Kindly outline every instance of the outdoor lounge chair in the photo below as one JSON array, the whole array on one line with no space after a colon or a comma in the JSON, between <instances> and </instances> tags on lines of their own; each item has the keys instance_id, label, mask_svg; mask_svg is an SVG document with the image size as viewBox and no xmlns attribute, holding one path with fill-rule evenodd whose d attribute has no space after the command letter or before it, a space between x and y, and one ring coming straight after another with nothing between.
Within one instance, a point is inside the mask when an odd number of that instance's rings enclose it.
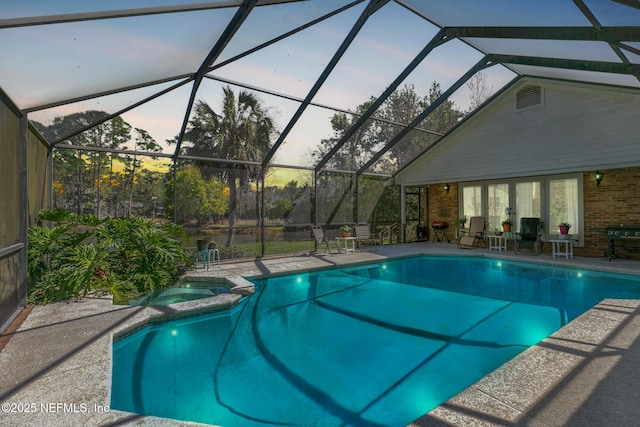
<instances>
[{"instance_id":1,"label":"outdoor lounge chair","mask_svg":"<svg viewBox=\"0 0 640 427\"><path fill-rule=\"evenodd\" d=\"M355 233L356 241L359 247L366 245L372 246L377 252L378 237L371 233L369 224L359 224L354 227Z\"/></svg>"},{"instance_id":2,"label":"outdoor lounge chair","mask_svg":"<svg viewBox=\"0 0 640 427\"><path fill-rule=\"evenodd\" d=\"M471 248L478 247L478 245L482 243L484 246L484 236L486 224L484 217L479 216L470 218L469 229L467 233L459 237L457 245L460 248Z\"/></svg>"},{"instance_id":3,"label":"outdoor lounge chair","mask_svg":"<svg viewBox=\"0 0 640 427\"><path fill-rule=\"evenodd\" d=\"M523 217L520 221L520 227L519 232L515 233L515 253L518 254L522 249L530 251L536 255L542 254L542 243L541 222L540 218L527 218Z\"/></svg>"},{"instance_id":4,"label":"outdoor lounge chair","mask_svg":"<svg viewBox=\"0 0 640 427\"><path fill-rule=\"evenodd\" d=\"M333 253L331 251L330 245L332 242L335 246L338 253L341 253L337 241L334 239L329 239L327 235L324 231L321 226L317 225L313 225L312 229L316 243L317 248L324 245L324 252L325 254L328 250L331 256Z\"/></svg>"}]
</instances>

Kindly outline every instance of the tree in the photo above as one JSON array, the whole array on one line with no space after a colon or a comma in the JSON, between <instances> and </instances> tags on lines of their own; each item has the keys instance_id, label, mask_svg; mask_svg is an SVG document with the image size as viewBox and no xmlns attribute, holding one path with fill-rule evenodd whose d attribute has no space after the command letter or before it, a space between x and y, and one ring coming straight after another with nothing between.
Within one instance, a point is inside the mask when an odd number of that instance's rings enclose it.
<instances>
[{"instance_id":1,"label":"tree","mask_svg":"<svg viewBox=\"0 0 640 427\"><path fill-rule=\"evenodd\" d=\"M408 124L443 95L439 83L433 81L428 95L422 97L416 93L415 88L412 84L407 84L393 92L375 113L375 118L369 119L339 151L328 161L327 167L344 170L358 170L375 153L391 141L402 129L404 124ZM420 131L412 131L388 151L389 155L378 160L373 168L375 172L392 173L417 156L437 139L437 135ZM322 140L318 149L312 152L312 159L318 161L328 153L358 119L358 115L364 113L374 101L374 97L370 100L356 107L352 116L337 112L330 120L334 134L331 138ZM444 133L451 129L463 115L453 101L446 100L417 127L435 132Z\"/></svg>"},{"instance_id":2,"label":"tree","mask_svg":"<svg viewBox=\"0 0 640 427\"><path fill-rule=\"evenodd\" d=\"M57 184L58 203L62 206L68 207L78 214L83 214L85 206L85 189L92 190L93 184L86 158L80 149L75 152L69 151L62 153L58 150L54 150L54 180ZM51 125L47 126L35 121L34 125L48 141L57 141L77 130L97 122L108 115L105 111L88 110L84 112L76 113L61 117L55 117ZM90 133L83 132L70 138L56 146L62 148L69 144L84 146L90 144Z\"/></svg>"},{"instance_id":3,"label":"tree","mask_svg":"<svg viewBox=\"0 0 640 427\"><path fill-rule=\"evenodd\" d=\"M392 141L403 128L442 96L442 92L438 83L433 81L427 96L420 96L412 84L407 84L393 92L382 104L374 116L358 129L350 139L326 163L327 167L340 170L359 170L373 155ZM437 140L438 135L420 130L414 130L403 137L403 139L390 148L386 155L377 160L370 170L381 173L393 173L416 157ZM354 186L347 175L325 173L318 176L318 181L324 192L316 195L323 200L321 208L326 212L327 218L340 220L340 212L348 211L351 200L349 195ZM333 134L331 138L323 139L317 149L311 153L311 158L316 162L324 158L342 138L358 119L359 115L365 112L374 101L374 97L353 109L354 114L336 113L331 120ZM453 101L445 100L419 124L419 128L446 134L464 116ZM392 215L397 216L396 208L391 204L376 207L378 217L390 217L384 212L378 212L382 209L394 209ZM374 201L370 199L367 204L371 206Z\"/></svg>"},{"instance_id":4,"label":"tree","mask_svg":"<svg viewBox=\"0 0 640 427\"><path fill-rule=\"evenodd\" d=\"M199 223L203 223L207 221L208 217L207 213L209 208L206 186L200 172L196 166L186 166L177 171L176 176L176 204L177 202L176 217L172 219L178 224L183 224L194 218ZM169 179L167 183L167 195L166 199L171 202L169 212L173 211L172 205L174 198L173 180Z\"/></svg>"},{"instance_id":5,"label":"tree","mask_svg":"<svg viewBox=\"0 0 640 427\"><path fill-rule=\"evenodd\" d=\"M135 180L137 169L141 166L141 162L136 155L127 155L122 159L125 166L125 178L126 188L128 195L128 216L132 216L132 211L134 187ZM150 134L143 129L139 128L135 128L135 151L160 152L162 149L150 135ZM153 155L151 158L155 158Z\"/></svg>"},{"instance_id":6,"label":"tree","mask_svg":"<svg viewBox=\"0 0 640 427\"><path fill-rule=\"evenodd\" d=\"M255 95L246 91L240 91L237 96L230 87L223 88L224 96L220 113L216 113L206 102L200 100L197 104L184 139L193 145L184 149L186 153L195 156L207 156L215 158L254 161L258 162L262 160L272 145L271 138L274 132L274 121ZM228 167L218 172L226 180L229 190L228 212L229 228L225 246L232 245L237 213L237 193L238 181L241 187L251 180L259 183L264 172L261 167L251 167L238 163L230 163ZM211 166L201 166L203 174L207 179L210 173L216 173Z\"/></svg>"},{"instance_id":7,"label":"tree","mask_svg":"<svg viewBox=\"0 0 640 427\"><path fill-rule=\"evenodd\" d=\"M332 169L345 170L356 170L369 158L375 147L379 143L378 132L379 129L373 120L368 120L327 162L325 166ZM366 111L374 100L374 99L356 107L353 114L335 113L331 119L331 126L333 130L333 134L330 138L322 139L317 149L311 153L311 159L316 163L325 157L343 137L358 119L360 115Z\"/></svg>"},{"instance_id":8,"label":"tree","mask_svg":"<svg viewBox=\"0 0 640 427\"><path fill-rule=\"evenodd\" d=\"M114 150L121 148L131 137L131 125L124 121L121 117L118 116L96 127L101 131L97 135L104 135L104 140L96 139L96 145L107 147ZM97 163L97 210L96 212L99 218L101 214L102 177L103 153L99 152ZM114 182L114 162L120 158L117 152L111 152L108 156L109 168L108 183L111 184ZM107 188L111 189L114 185L111 185Z\"/></svg>"},{"instance_id":9,"label":"tree","mask_svg":"<svg viewBox=\"0 0 640 427\"><path fill-rule=\"evenodd\" d=\"M215 178L207 180L203 179L199 169L194 165L187 165L180 168L176 174L176 200L177 204L176 215L173 219L175 223L182 224L195 220L200 224L204 224L221 216L225 213L227 202L224 192L224 184ZM166 200L170 201L168 204L168 212L173 212L173 180L168 176L166 185L167 191Z\"/></svg>"},{"instance_id":10,"label":"tree","mask_svg":"<svg viewBox=\"0 0 640 427\"><path fill-rule=\"evenodd\" d=\"M476 109L490 97L493 91L493 87L488 88L487 83L487 78L486 74L482 71L478 71L467 83L467 87L470 92L470 105L469 112L470 112Z\"/></svg>"},{"instance_id":11,"label":"tree","mask_svg":"<svg viewBox=\"0 0 640 427\"><path fill-rule=\"evenodd\" d=\"M149 152L149 158L156 159L153 153L160 152L161 148L145 129L135 128L132 141L132 126L118 116L56 144L53 154L54 188L54 207L67 209L81 215L90 207L99 217L106 216L131 215L137 190L143 190L137 201L143 204L142 210L152 215L156 214L156 208L162 207L163 183L158 173L145 170L143 161L136 155L122 155L117 151L128 148L124 145L133 142L135 150ZM107 113L100 111L86 111L54 119L52 124L48 126L35 122L34 124L49 141L56 141L80 129L105 118ZM69 144L81 146L92 146L114 150L108 153L68 149ZM142 178L146 178L144 190L138 188ZM119 163L124 164L124 170L118 170Z\"/></svg>"},{"instance_id":12,"label":"tree","mask_svg":"<svg viewBox=\"0 0 640 427\"><path fill-rule=\"evenodd\" d=\"M293 208L293 205L290 199L284 197L280 197L269 204L266 208L269 216L275 218L286 218Z\"/></svg>"},{"instance_id":13,"label":"tree","mask_svg":"<svg viewBox=\"0 0 640 427\"><path fill-rule=\"evenodd\" d=\"M391 149L391 157L394 161L394 172L418 156L438 139L438 135L417 131L410 133L400 142ZM454 102L446 99L418 125L419 128L444 134L452 129L464 115L462 111L458 109ZM409 112L413 111L419 113L403 120L407 123L414 119L417 115L435 103L442 95L440 84L434 81L431 85L428 96L421 98L416 96L412 86L406 86L398 94L401 99L396 102L401 105L403 100L414 108L401 109L396 105L396 110ZM389 117L389 113L385 117Z\"/></svg>"}]
</instances>

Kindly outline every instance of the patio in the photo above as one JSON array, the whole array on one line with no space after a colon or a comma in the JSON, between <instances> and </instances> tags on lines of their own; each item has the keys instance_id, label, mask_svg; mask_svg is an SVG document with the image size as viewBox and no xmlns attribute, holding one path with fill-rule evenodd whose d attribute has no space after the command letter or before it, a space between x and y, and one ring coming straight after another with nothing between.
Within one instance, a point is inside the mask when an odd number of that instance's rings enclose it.
<instances>
[{"instance_id":1,"label":"patio","mask_svg":"<svg viewBox=\"0 0 640 427\"><path fill-rule=\"evenodd\" d=\"M634 378L639 370L640 301L632 300L606 300L574 321L490 374L460 394L414 422L411 426L466 425L635 425L639 416ZM130 328L144 320L161 315L178 316L187 311L224 309L238 302L240 295L226 294L212 299L194 301L170 307L131 307L113 306L109 298L88 298L76 303L60 303L34 307L0 353L0 387L3 405L2 424L9 426L40 425L60 426L81 425L176 425L176 421L109 410L112 334ZM237 281L240 276L278 273L327 267L421 254L483 256L578 267L640 275L640 262L620 259L610 262L603 258L553 258L549 255L534 256L516 255L512 252L492 253L484 249L462 250L452 244L424 243L382 246L377 252L365 251L337 256L304 256L258 260L253 262L223 263L222 268L191 274L198 277L206 276L227 277Z\"/></svg>"}]
</instances>

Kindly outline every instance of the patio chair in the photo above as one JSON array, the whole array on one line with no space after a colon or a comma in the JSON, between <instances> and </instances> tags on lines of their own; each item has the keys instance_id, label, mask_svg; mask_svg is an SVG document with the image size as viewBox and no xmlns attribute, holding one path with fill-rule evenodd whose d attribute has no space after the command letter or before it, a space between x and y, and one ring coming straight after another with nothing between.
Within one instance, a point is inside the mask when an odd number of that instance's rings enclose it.
<instances>
[{"instance_id":1,"label":"patio chair","mask_svg":"<svg viewBox=\"0 0 640 427\"><path fill-rule=\"evenodd\" d=\"M520 221L520 228L518 232L514 234L515 238L515 253L519 254L522 249L526 250L536 255L542 254L542 243L541 222L540 218L529 218L523 217Z\"/></svg>"},{"instance_id":2,"label":"patio chair","mask_svg":"<svg viewBox=\"0 0 640 427\"><path fill-rule=\"evenodd\" d=\"M471 217L469 224L469 229L465 234L460 236L458 240L457 246L460 248L473 248L478 247L479 243L484 245L486 221L484 217L478 216L476 217Z\"/></svg>"},{"instance_id":3,"label":"patio chair","mask_svg":"<svg viewBox=\"0 0 640 427\"><path fill-rule=\"evenodd\" d=\"M369 224L363 223L364 224L359 224L354 227L355 232L356 242L359 247L366 245L372 246L377 252L377 244L379 239L376 235L371 233Z\"/></svg>"},{"instance_id":4,"label":"patio chair","mask_svg":"<svg viewBox=\"0 0 640 427\"><path fill-rule=\"evenodd\" d=\"M340 251L337 241L334 239L329 239L327 235L324 231L321 226L317 225L311 226L317 247L324 246L324 253L329 252L332 257L333 253L331 251L330 244L333 243L337 250L339 255Z\"/></svg>"}]
</instances>

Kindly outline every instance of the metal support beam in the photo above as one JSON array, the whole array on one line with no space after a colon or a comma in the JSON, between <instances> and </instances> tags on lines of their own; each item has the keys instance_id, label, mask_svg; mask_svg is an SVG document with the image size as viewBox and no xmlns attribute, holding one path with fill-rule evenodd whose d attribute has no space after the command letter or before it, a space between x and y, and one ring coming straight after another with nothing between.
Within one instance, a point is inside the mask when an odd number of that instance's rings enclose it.
<instances>
[{"instance_id":1,"label":"metal support beam","mask_svg":"<svg viewBox=\"0 0 640 427\"><path fill-rule=\"evenodd\" d=\"M214 71L236 61L287 38L305 29L313 26L319 23L339 14L364 1L365 0L356 0L351 3L334 10L305 24L258 45L239 54L233 57L223 61L209 68L208 72Z\"/></svg>"},{"instance_id":2,"label":"metal support beam","mask_svg":"<svg viewBox=\"0 0 640 427\"><path fill-rule=\"evenodd\" d=\"M602 25L596 17L583 0L573 0L573 1L583 14L586 17L596 30L600 32L602 29ZM608 41L609 46L620 59L624 63L628 65L631 64L629 60L624 54L621 49L619 45L619 39L614 41Z\"/></svg>"},{"instance_id":3,"label":"metal support beam","mask_svg":"<svg viewBox=\"0 0 640 427\"><path fill-rule=\"evenodd\" d=\"M28 194L28 132L29 122L26 114L22 114L19 119L19 138L18 143L19 179L18 183L19 191L19 225L18 236L19 242L24 244L18 256L18 261L17 288L20 309L26 307L27 303L27 296L28 246L29 209Z\"/></svg>"},{"instance_id":4,"label":"metal support beam","mask_svg":"<svg viewBox=\"0 0 640 427\"><path fill-rule=\"evenodd\" d=\"M445 27L445 31L449 37L467 38L497 38L518 39L541 40L564 40L587 41L625 41L629 42L640 41L640 27L624 26L626 27L603 27L598 29L591 26L579 27L506 27Z\"/></svg>"},{"instance_id":5,"label":"metal support beam","mask_svg":"<svg viewBox=\"0 0 640 427\"><path fill-rule=\"evenodd\" d=\"M185 80L176 84L176 87L189 82L193 79L193 73L190 73L147 82L118 88L114 89L61 100L45 104L35 106L23 109L23 112L28 113L57 107L83 101L102 97L147 87L183 79Z\"/></svg>"},{"instance_id":6,"label":"metal support beam","mask_svg":"<svg viewBox=\"0 0 640 427\"><path fill-rule=\"evenodd\" d=\"M28 26L45 25L107 19L163 14L228 8L240 6L240 0L231 0L229 1L218 1L180 5L158 6L143 8L131 8L114 10L90 12L61 14L43 16L5 19L0 20L0 29L21 27ZM298 2L303 0L262 0L259 5L263 5Z\"/></svg>"},{"instance_id":7,"label":"metal support beam","mask_svg":"<svg viewBox=\"0 0 640 427\"><path fill-rule=\"evenodd\" d=\"M430 114L444 102L471 77L477 72L489 66L493 65L486 55L450 87L435 101L426 109L420 114L414 118L410 124L409 124L393 138L367 162L357 171L357 176L362 174L388 151L400 141Z\"/></svg>"},{"instance_id":8,"label":"metal support beam","mask_svg":"<svg viewBox=\"0 0 640 427\"><path fill-rule=\"evenodd\" d=\"M488 56L492 62L506 64L515 64L554 68L559 68L586 71L619 74L628 74L640 78L640 64L633 64L629 65L622 63L566 59L552 58L545 58L511 55L495 55L493 54Z\"/></svg>"},{"instance_id":9,"label":"metal support beam","mask_svg":"<svg viewBox=\"0 0 640 427\"><path fill-rule=\"evenodd\" d=\"M222 52L238 30L249 14L255 6L258 0L244 0L218 40L201 65L195 75L192 89L179 135L174 155L176 159L180 151L192 109L195 102L195 98L203 78L212 64Z\"/></svg>"},{"instance_id":10,"label":"metal support beam","mask_svg":"<svg viewBox=\"0 0 640 427\"><path fill-rule=\"evenodd\" d=\"M267 165L275 154L303 113L329 76L370 16L377 10L390 0L371 0L352 28L309 92L302 103L292 117L263 161L263 165Z\"/></svg>"},{"instance_id":11,"label":"metal support beam","mask_svg":"<svg viewBox=\"0 0 640 427\"><path fill-rule=\"evenodd\" d=\"M261 256L264 257L265 255L265 250L266 228L266 223L265 219L266 217L264 208L265 206L265 177L264 168L261 171L261 178L260 182L261 186L260 202L259 213L259 219L261 226ZM258 191L258 188L255 189Z\"/></svg>"},{"instance_id":12,"label":"metal support beam","mask_svg":"<svg viewBox=\"0 0 640 427\"><path fill-rule=\"evenodd\" d=\"M374 101L363 115L349 128L338 142L334 146L318 163L315 167L316 170L320 170L338 151L366 122L371 116L386 100L409 75L427 56L432 50L450 40L446 35L444 30L440 30L413 60L396 78L378 98Z\"/></svg>"},{"instance_id":13,"label":"metal support beam","mask_svg":"<svg viewBox=\"0 0 640 427\"><path fill-rule=\"evenodd\" d=\"M626 6L634 8L640 10L640 1L636 0L610 0L612 1L620 4Z\"/></svg>"},{"instance_id":14,"label":"metal support beam","mask_svg":"<svg viewBox=\"0 0 640 427\"><path fill-rule=\"evenodd\" d=\"M51 141L49 145L54 146L65 140L82 133L85 131L110 120L127 112L135 108L161 96L185 84L191 80L185 80L169 87L146 98L116 112L108 115L97 121L80 128L59 138L55 141Z\"/></svg>"}]
</instances>

